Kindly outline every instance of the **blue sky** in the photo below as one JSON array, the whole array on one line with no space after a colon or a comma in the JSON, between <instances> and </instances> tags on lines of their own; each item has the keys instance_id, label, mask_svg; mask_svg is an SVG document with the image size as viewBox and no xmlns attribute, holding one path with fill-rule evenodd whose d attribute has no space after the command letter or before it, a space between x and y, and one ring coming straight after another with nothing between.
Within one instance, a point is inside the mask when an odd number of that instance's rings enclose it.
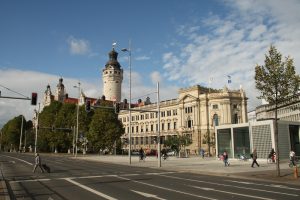
<instances>
[{"instance_id":1,"label":"blue sky","mask_svg":"<svg viewBox=\"0 0 300 200\"><path fill-rule=\"evenodd\" d=\"M156 81L160 82L162 100L173 98L177 98L179 88L192 86L197 84L208 86L210 78L212 80L211 87L222 88L227 84L227 76L231 75L230 89L239 89L241 85L249 98L248 110L252 110L261 102L255 98L258 96L254 83L254 68L256 64L264 64L264 55L273 43L283 55L293 57L297 70L299 74L300 51L300 1L294 0L281 1L277 0L245 0L239 1L229 0L225 1L209 0L170 0L158 1L135 0L125 1L121 0L109 1L93 0L83 1L75 0L71 1L65 0L29 0L25 1L17 0L0 0L0 84L13 90L28 96L34 91L39 93L39 101L41 102L46 87L49 83L53 93L60 77L64 77L64 83L70 96L76 97L78 91L72 87L80 80L84 91L89 97L102 97L102 70L108 59L108 53L111 49L113 41L117 43L116 49L119 53L119 60L124 70L124 77L122 91L122 98L128 98L128 56L119 50L127 46L130 38L132 45L132 96L137 98L154 91L156 87ZM0 99L0 126L13 117L23 113L28 120L32 117L34 107L29 106L29 102L17 100ZM3 96L18 96L4 88L0 87ZM155 100L155 95L151 98Z\"/></svg>"}]
</instances>

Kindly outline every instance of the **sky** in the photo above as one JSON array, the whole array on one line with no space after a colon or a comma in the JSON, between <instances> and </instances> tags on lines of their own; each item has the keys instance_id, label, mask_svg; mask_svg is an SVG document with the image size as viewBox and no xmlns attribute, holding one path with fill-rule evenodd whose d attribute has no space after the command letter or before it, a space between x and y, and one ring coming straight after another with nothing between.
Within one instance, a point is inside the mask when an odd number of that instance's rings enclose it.
<instances>
[{"instance_id":1,"label":"sky","mask_svg":"<svg viewBox=\"0 0 300 200\"><path fill-rule=\"evenodd\" d=\"M300 0L294 0L174 0L130 0L126 1L122 0L107 1L103 0L26 0L0 0L0 90L2 96L21 97L31 97L32 92L38 92L38 102L42 103L45 89L49 83L53 94L60 77L64 78L63 82L70 97L78 97L78 89L72 87L80 82L84 93L90 97L99 98L103 95L102 70L108 60L108 54L112 49L112 44L117 43L115 49L119 54L118 59L124 71L124 77L122 87L122 100L129 97L129 70L128 53L120 51L124 48L128 48L131 41L131 59L132 103L149 95L152 102L156 102L156 83L160 82L160 100L178 98L178 89L198 85L220 89L226 86L234 90L242 87L246 92L248 98L248 111L252 111L262 103L258 98L260 92L255 89L254 70L256 65L263 65L265 56L272 44L285 57L292 56L298 75L300 70ZM32 119L36 106L31 106L30 101L0 98L0 129L8 120L23 114L27 120ZM228 76L232 78L228 85Z\"/></svg>"}]
</instances>

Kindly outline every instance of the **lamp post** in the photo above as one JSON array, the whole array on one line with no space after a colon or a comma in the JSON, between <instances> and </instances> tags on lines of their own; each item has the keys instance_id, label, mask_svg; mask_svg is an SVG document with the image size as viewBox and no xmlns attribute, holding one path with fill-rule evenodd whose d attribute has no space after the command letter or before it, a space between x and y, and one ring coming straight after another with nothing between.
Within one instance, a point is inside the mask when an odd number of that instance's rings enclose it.
<instances>
[{"instance_id":1,"label":"lamp post","mask_svg":"<svg viewBox=\"0 0 300 200\"><path fill-rule=\"evenodd\" d=\"M22 115L21 129L20 137L19 148L19 149L20 154L22 150L22 143L23 129L23 124L24 116Z\"/></svg>"},{"instance_id":2,"label":"lamp post","mask_svg":"<svg viewBox=\"0 0 300 200\"><path fill-rule=\"evenodd\" d=\"M129 159L129 164L131 164L131 134L132 130L131 125L131 40L129 40L129 46L128 50L127 48L122 49L123 52L128 52L129 56L129 138L128 136L129 149L128 153Z\"/></svg>"},{"instance_id":3,"label":"lamp post","mask_svg":"<svg viewBox=\"0 0 300 200\"><path fill-rule=\"evenodd\" d=\"M77 112L76 127L76 133L75 144L76 142L75 149L75 157L77 157L78 146L77 142L78 144L78 138L79 122L79 109L80 95L81 91L80 84L82 83L78 82L78 86L74 86L74 88L78 88L79 93L78 97L77 108Z\"/></svg>"},{"instance_id":4,"label":"lamp post","mask_svg":"<svg viewBox=\"0 0 300 200\"><path fill-rule=\"evenodd\" d=\"M158 144L157 150L158 148L157 152L158 150L157 154L158 152L157 156L158 154L158 167L161 167L161 152L160 154L161 150L160 135L160 107L159 102L160 104L159 88L159 82L157 82L157 113L158 117L157 115L158 123L158 132L157 136L158 134L157 138L158 136L157 140Z\"/></svg>"},{"instance_id":5,"label":"lamp post","mask_svg":"<svg viewBox=\"0 0 300 200\"><path fill-rule=\"evenodd\" d=\"M37 152L37 141L38 133L39 119L40 106L40 102L39 104L38 111L35 110L36 116L36 125L35 140L35 155Z\"/></svg>"}]
</instances>

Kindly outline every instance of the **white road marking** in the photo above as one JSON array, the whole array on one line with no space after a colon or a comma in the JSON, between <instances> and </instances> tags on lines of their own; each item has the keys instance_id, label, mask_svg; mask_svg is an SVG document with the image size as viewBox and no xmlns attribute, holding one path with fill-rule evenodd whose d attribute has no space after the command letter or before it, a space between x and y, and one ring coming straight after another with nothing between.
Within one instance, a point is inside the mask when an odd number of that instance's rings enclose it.
<instances>
[{"instance_id":1,"label":"white road marking","mask_svg":"<svg viewBox=\"0 0 300 200\"><path fill-rule=\"evenodd\" d=\"M143 182L130 179L124 177L116 176L117 177L121 179L130 181L141 184L157 188L164 190L165 190L178 193L191 196L195 197L199 197L204 199L215 200L216 200L216 199L204 196L193 194L182 191L172 189L168 188L155 185Z\"/></svg>"},{"instance_id":2,"label":"white road marking","mask_svg":"<svg viewBox=\"0 0 300 200\"><path fill-rule=\"evenodd\" d=\"M250 184L258 186L273 187L277 188L281 188L291 190L296 190L296 191L300 190L299 188L294 188L287 186L283 185L271 184L262 184L251 182L235 181L231 180L227 180L228 182L232 182L244 184L250 185Z\"/></svg>"},{"instance_id":3,"label":"white road marking","mask_svg":"<svg viewBox=\"0 0 300 200\"><path fill-rule=\"evenodd\" d=\"M272 200L274 199L267 198L256 196L244 194L237 193L225 191L223 190L218 190L213 188L209 188L209 189L210 190L218 192L226 193L228 194L241 196L253 198L258 199L268 200ZM191 187L199 189L203 189L202 187L194 186L190 185L190 187ZM208 188L204 188L204 190L208 190L208 189Z\"/></svg>"},{"instance_id":4,"label":"white road marking","mask_svg":"<svg viewBox=\"0 0 300 200\"><path fill-rule=\"evenodd\" d=\"M10 181L10 183L19 183L22 182L20 183L27 182L34 182L49 181L53 179L31 179L29 180L22 180Z\"/></svg>"},{"instance_id":5,"label":"white road marking","mask_svg":"<svg viewBox=\"0 0 300 200\"><path fill-rule=\"evenodd\" d=\"M27 164L32 165L33 165L33 164L21 159L15 157L4 155L0 155L3 156L11 158L16 159Z\"/></svg>"},{"instance_id":6,"label":"white road marking","mask_svg":"<svg viewBox=\"0 0 300 200\"><path fill-rule=\"evenodd\" d=\"M132 191L143 196L147 198L152 198L162 200L166 200L166 199L158 197L157 195L147 193L134 190L130 190Z\"/></svg>"},{"instance_id":7,"label":"white road marking","mask_svg":"<svg viewBox=\"0 0 300 200\"><path fill-rule=\"evenodd\" d=\"M287 193L272 191L268 190L258 189L246 187L231 185L227 184L223 184L212 182L198 180L185 178L176 177L165 175L158 175L160 176L167 177L175 179L183 180L187 181L196 182L202 183L215 185L229 187L233 187L241 189L251 190L263 192L278 194L290 196L300 196L296 194L291 194Z\"/></svg>"},{"instance_id":8,"label":"white road marking","mask_svg":"<svg viewBox=\"0 0 300 200\"><path fill-rule=\"evenodd\" d=\"M84 189L97 195L109 200L117 200L117 199L107 195L91 188L81 184L71 179L67 178L65 178L65 180L75 185Z\"/></svg>"}]
</instances>

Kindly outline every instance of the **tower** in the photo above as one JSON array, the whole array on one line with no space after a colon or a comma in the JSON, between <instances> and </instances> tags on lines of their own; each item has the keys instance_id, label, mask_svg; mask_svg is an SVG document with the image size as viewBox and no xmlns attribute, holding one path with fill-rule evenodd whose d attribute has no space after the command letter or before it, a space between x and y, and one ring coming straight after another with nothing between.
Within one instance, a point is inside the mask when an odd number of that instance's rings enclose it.
<instances>
[{"instance_id":1,"label":"tower","mask_svg":"<svg viewBox=\"0 0 300 200\"><path fill-rule=\"evenodd\" d=\"M117 60L118 54L113 48L111 52L109 52L109 60L106 64L102 74L103 80L103 94L107 100L115 101L120 102L121 100L121 89L123 77L123 69L121 69L121 66Z\"/></svg>"},{"instance_id":2,"label":"tower","mask_svg":"<svg viewBox=\"0 0 300 200\"><path fill-rule=\"evenodd\" d=\"M46 106L50 105L53 99L52 97L52 93L50 87L50 86L48 83L46 91L44 93L44 98L43 105Z\"/></svg>"},{"instance_id":3,"label":"tower","mask_svg":"<svg viewBox=\"0 0 300 200\"><path fill-rule=\"evenodd\" d=\"M58 83L55 95L55 98L54 98L56 101L63 102L65 98L66 90L65 92L65 88L63 82L62 84L63 80L61 77L59 80L59 83Z\"/></svg>"}]
</instances>

